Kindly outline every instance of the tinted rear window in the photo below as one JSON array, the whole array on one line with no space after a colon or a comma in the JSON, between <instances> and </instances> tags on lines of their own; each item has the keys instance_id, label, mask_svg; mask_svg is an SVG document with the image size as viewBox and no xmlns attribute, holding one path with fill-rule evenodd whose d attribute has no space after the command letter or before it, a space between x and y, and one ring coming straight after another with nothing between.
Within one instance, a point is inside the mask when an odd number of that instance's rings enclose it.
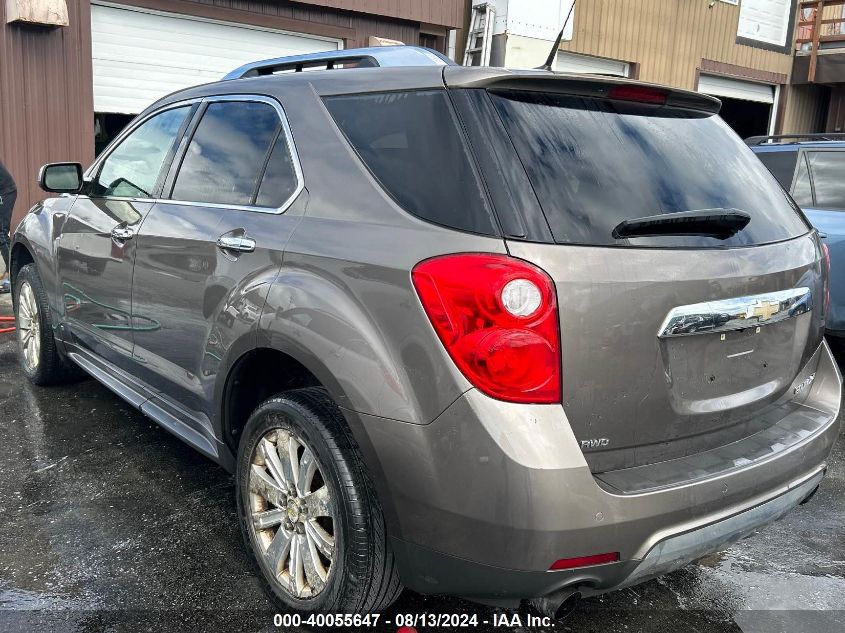
<instances>
[{"instance_id":1,"label":"tinted rear window","mask_svg":"<svg viewBox=\"0 0 845 633\"><path fill-rule=\"evenodd\" d=\"M791 186L796 165L798 153L797 151L779 151L775 152L756 152L757 156L775 177L785 190L789 191Z\"/></svg>"},{"instance_id":2,"label":"tinted rear window","mask_svg":"<svg viewBox=\"0 0 845 633\"><path fill-rule=\"evenodd\" d=\"M796 237L809 230L782 188L749 149L719 117L679 110L561 95L520 92L503 92L490 95L531 180L556 242L595 245L619 245L668 247L722 247L768 243ZM611 232L622 221L656 215L706 209L738 209L752 216L746 227L726 240L702 236L669 236L614 239Z\"/></svg>"},{"instance_id":3,"label":"tinted rear window","mask_svg":"<svg viewBox=\"0 0 845 633\"><path fill-rule=\"evenodd\" d=\"M489 207L474 169L446 90L392 93L382 93L327 98L326 105L334 119L362 160L387 192L407 211L421 218L438 224L476 233L492 234L496 232Z\"/></svg>"}]
</instances>

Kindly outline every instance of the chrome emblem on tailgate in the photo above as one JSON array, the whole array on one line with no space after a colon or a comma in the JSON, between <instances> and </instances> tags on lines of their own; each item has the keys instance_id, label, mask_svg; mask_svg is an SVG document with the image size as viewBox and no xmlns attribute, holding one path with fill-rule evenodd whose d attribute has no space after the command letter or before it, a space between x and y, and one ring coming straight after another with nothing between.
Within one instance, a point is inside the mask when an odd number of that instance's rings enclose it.
<instances>
[{"instance_id":1,"label":"chrome emblem on tailgate","mask_svg":"<svg viewBox=\"0 0 845 633\"><path fill-rule=\"evenodd\" d=\"M692 304L673 308L666 317L658 332L658 337L663 338L717 332L722 332L747 329L758 325L776 323L811 311L813 307L813 298L811 290L805 286L792 289L761 294Z\"/></svg>"},{"instance_id":2,"label":"chrome emblem on tailgate","mask_svg":"<svg viewBox=\"0 0 845 633\"><path fill-rule=\"evenodd\" d=\"M757 317L759 321L766 321L780 311L780 305L778 302L770 301L759 301L753 306L749 307L746 311L746 319Z\"/></svg>"}]
</instances>

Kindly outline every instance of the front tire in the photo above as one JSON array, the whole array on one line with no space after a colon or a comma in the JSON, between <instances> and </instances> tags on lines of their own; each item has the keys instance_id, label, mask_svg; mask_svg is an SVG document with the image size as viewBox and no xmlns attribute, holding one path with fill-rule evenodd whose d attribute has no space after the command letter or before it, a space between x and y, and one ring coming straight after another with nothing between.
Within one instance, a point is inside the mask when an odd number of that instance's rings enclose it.
<instances>
[{"instance_id":1,"label":"front tire","mask_svg":"<svg viewBox=\"0 0 845 633\"><path fill-rule=\"evenodd\" d=\"M384 611L403 591L386 537L383 515L358 449L337 406L323 389L311 388L285 392L262 403L249 418L239 447L236 480L238 510L243 536L252 553L268 594L283 610L301 613L366 613Z\"/></svg>"},{"instance_id":2,"label":"front tire","mask_svg":"<svg viewBox=\"0 0 845 633\"><path fill-rule=\"evenodd\" d=\"M49 305L47 294L34 264L29 264L20 269L16 277L14 288L14 305L21 363L24 373L34 385L47 385L62 382L76 373L65 364L57 349L53 331L52 314Z\"/></svg>"}]
</instances>

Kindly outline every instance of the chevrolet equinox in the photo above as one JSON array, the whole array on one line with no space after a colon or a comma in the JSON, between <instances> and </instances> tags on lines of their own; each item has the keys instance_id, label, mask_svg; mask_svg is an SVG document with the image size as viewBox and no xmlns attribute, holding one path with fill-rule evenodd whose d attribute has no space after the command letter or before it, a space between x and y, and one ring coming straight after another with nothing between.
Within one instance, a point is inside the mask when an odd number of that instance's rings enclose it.
<instances>
[{"instance_id":1,"label":"chevrolet equinox","mask_svg":"<svg viewBox=\"0 0 845 633\"><path fill-rule=\"evenodd\" d=\"M548 615L564 614L577 599L642 582L717 550L778 518L809 498L820 484L838 428L841 379L823 337L828 302L827 257L817 234L774 178L718 116L719 100L699 94L610 77L455 66L430 50L388 46L249 63L218 82L169 94L140 114L84 172L78 163L50 163L39 174L41 188L60 195L34 205L14 235L11 270L23 370L35 385L54 383L82 369L169 431L235 474L237 505L244 538L270 595L287 611L363 613L383 611L405 587L512 608L527 599Z\"/></svg>"}]
</instances>

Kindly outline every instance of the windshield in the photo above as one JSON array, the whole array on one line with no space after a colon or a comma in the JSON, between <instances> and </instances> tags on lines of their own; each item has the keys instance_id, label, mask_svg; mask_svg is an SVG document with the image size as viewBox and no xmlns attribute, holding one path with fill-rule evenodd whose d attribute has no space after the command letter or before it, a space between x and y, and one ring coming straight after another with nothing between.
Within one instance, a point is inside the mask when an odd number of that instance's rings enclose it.
<instances>
[{"instance_id":1,"label":"windshield","mask_svg":"<svg viewBox=\"0 0 845 633\"><path fill-rule=\"evenodd\" d=\"M669 247L715 247L738 246L775 242L803 235L809 228L781 187L751 151L719 117L690 111L554 94L511 91L490 93L492 100L514 144L540 202L556 242L595 245L619 245ZM704 235L670 235L614 239L613 230L621 222L654 215L710 209L736 209L751 217L746 226L726 239Z\"/></svg>"}]
</instances>

